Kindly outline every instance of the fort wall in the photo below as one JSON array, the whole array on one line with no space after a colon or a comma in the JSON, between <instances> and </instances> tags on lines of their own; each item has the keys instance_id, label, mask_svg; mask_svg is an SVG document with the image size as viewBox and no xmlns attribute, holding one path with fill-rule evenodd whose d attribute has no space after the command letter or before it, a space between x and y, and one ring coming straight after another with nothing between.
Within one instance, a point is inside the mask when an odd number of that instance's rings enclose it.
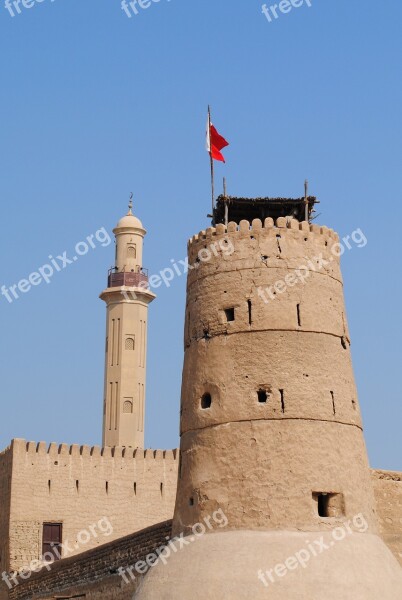
<instances>
[{"instance_id":1,"label":"fort wall","mask_svg":"<svg viewBox=\"0 0 402 600\"><path fill-rule=\"evenodd\" d=\"M68 544L61 556L77 554L140 530L144 528L172 517L176 492L177 472L176 451L138 450L123 448L74 446L28 442L18 439L13 441L7 456L12 455L12 477L8 564L5 570L16 571L29 566L30 562L41 558L43 523L61 523L63 530L63 543ZM5 468L5 479L11 479L11 463L8 457L8 475ZM1 539L8 540L6 535Z\"/></svg>"},{"instance_id":2,"label":"fort wall","mask_svg":"<svg viewBox=\"0 0 402 600\"><path fill-rule=\"evenodd\" d=\"M10 515L11 493L12 456L11 448L9 447L0 453L0 574L9 569L9 529ZM7 600L7 595L0 582L0 600Z\"/></svg>"},{"instance_id":3,"label":"fort wall","mask_svg":"<svg viewBox=\"0 0 402 600\"><path fill-rule=\"evenodd\" d=\"M379 470L372 470L372 477L377 507L377 511L380 527L381 536L385 542L402 565L402 472L395 472Z\"/></svg>"}]
</instances>

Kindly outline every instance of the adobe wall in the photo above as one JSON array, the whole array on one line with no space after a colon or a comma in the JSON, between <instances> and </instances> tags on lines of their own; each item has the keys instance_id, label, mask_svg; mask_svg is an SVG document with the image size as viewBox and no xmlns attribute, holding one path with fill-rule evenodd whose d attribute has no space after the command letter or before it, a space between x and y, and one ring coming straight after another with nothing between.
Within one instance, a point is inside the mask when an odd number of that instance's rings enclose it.
<instances>
[{"instance_id":1,"label":"adobe wall","mask_svg":"<svg viewBox=\"0 0 402 600\"><path fill-rule=\"evenodd\" d=\"M372 470L372 477L377 507L377 513L380 525L381 536L391 550L402 565L402 472L396 472L377 470Z\"/></svg>"},{"instance_id":2,"label":"adobe wall","mask_svg":"<svg viewBox=\"0 0 402 600\"><path fill-rule=\"evenodd\" d=\"M284 218L264 220L259 219L209 228L189 239L188 250L190 268L188 272L181 416L181 467L173 532L188 531L191 525L219 508L223 508L232 529L274 529L314 531L333 527L334 522L319 513L317 495L337 496L336 518L364 513L371 531L376 531L373 493L353 370L340 264L339 237L332 229Z\"/></svg>"},{"instance_id":3,"label":"adobe wall","mask_svg":"<svg viewBox=\"0 0 402 600\"><path fill-rule=\"evenodd\" d=\"M71 556L122 537L172 517L176 492L177 476L176 451L162 451L74 446L27 442L15 439L12 443L13 467L10 538L10 572L29 566L31 561L40 558L42 551L42 528L44 522L63 523L63 543L69 542ZM113 530L108 526L109 521Z\"/></svg>"},{"instance_id":4,"label":"adobe wall","mask_svg":"<svg viewBox=\"0 0 402 600\"><path fill-rule=\"evenodd\" d=\"M10 447L0 453L0 574L8 570L8 561L9 549L8 545L9 531L10 507L10 492L11 484L12 462L12 453ZM6 600L7 596L0 580L0 600Z\"/></svg>"},{"instance_id":5,"label":"adobe wall","mask_svg":"<svg viewBox=\"0 0 402 600\"><path fill-rule=\"evenodd\" d=\"M137 588L141 580L140 574L134 579L126 575L126 582L118 573L118 569L127 567L137 564L139 560L144 560L158 548L165 545L171 533L171 521L166 521L124 538L104 545L84 553L77 557L69 558L54 564L49 572L44 569L10 591L10 600L50 600L54 598L71 597L83 597L87 600L111 600L117 598L121 600L131 600L133 593Z\"/></svg>"}]
</instances>

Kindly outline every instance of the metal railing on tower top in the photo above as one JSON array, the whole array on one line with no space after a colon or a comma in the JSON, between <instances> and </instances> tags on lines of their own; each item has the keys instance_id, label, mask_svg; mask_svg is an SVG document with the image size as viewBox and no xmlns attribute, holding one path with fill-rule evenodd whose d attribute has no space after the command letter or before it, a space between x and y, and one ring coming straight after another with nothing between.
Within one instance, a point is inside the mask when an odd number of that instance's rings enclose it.
<instances>
[{"instance_id":1,"label":"metal railing on tower top","mask_svg":"<svg viewBox=\"0 0 402 600\"><path fill-rule=\"evenodd\" d=\"M137 271L121 272L116 272L113 268L108 271L108 287L119 287L123 286L132 287L140 287L146 289L149 287L149 283L148 270L140 267Z\"/></svg>"}]
</instances>

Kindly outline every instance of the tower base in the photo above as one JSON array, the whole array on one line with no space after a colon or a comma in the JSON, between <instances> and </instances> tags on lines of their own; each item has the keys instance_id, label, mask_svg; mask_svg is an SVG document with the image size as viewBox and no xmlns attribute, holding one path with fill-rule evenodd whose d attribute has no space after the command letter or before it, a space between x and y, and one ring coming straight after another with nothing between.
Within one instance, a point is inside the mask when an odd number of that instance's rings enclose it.
<instances>
[{"instance_id":1,"label":"tower base","mask_svg":"<svg viewBox=\"0 0 402 600\"><path fill-rule=\"evenodd\" d=\"M160 562L150 570L134 597L135 600L175 600L182 598L197 600L267 600L308 600L323 598L331 600L395 600L402 597L402 569L390 551L378 536L365 533L346 533L344 539L335 539L333 531L322 533L235 531L210 533L193 541L182 549L172 554L165 564ZM337 538L343 535L339 528Z\"/></svg>"}]
</instances>

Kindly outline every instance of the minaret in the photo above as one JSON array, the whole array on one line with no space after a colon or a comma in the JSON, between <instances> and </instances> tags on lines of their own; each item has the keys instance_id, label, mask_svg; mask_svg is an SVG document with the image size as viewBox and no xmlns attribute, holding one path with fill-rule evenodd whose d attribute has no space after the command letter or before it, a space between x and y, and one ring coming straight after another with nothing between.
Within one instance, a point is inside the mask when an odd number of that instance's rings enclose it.
<instances>
[{"instance_id":1,"label":"minaret","mask_svg":"<svg viewBox=\"0 0 402 600\"><path fill-rule=\"evenodd\" d=\"M132 201L130 202L128 214L121 219L113 231L116 238L116 250L115 267L109 272L107 289L99 296L107 304L105 375L103 432L103 446L144 447L144 425L147 339L148 305L157 297L149 290L147 272L142 268L143 242L146 231L141 222L132 212Z\"/></svg>"},{"instance_id":2,"label":"minaret","mask_svg":"<svg viewBox=\"0 0 402 600\"><path fill-rule=\"evenodd\" d=\"M230 209L237 220L202 231L190 240L188 250L189 265L198 265L188 273L185 337L185 352L182 390L180 468L172 534L187 536L187 545L164 565L150 570L135 600L190 598L197 600L239 599L306 600L320 598L349 600L402 599L402 570L378 534L374 498L353 371L339 257L341 253L338 237L333 230L289 217L254 219L243 205L245 199L232 199ZM278 213L277 204L256 207L261 214ZM219 512L225 514L226 529L219 529L223 519L214 519Z\"/></svg>"}]
</instances>

